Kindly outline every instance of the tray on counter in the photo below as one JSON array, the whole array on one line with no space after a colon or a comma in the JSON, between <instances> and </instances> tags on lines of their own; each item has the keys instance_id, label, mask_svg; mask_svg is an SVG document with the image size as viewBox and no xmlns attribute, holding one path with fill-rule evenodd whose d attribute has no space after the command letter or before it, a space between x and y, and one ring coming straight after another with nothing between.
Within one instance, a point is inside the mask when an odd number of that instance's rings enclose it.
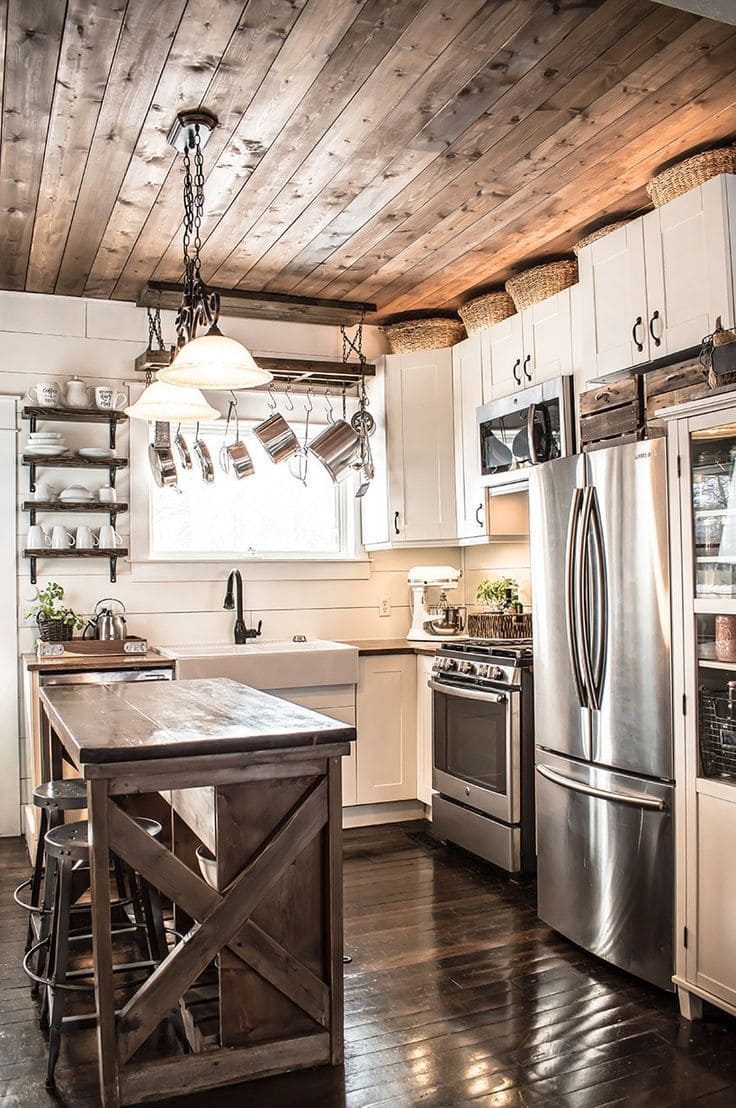
<instances>
[{"instance_id":1,"label":"tray on counter","mask_svg":"<svg viewBox=\"0 0 736 1108\"><path fill-rule=\"evenodd\" d=\"M65 653L81 655L102 655L106 656L115 655L123 656L142 655L148 652L148 640L135 636L130 636L125 639L109 640L84 639L80 638L69 640L63 643Z\"/></svg>"}]
</instances>

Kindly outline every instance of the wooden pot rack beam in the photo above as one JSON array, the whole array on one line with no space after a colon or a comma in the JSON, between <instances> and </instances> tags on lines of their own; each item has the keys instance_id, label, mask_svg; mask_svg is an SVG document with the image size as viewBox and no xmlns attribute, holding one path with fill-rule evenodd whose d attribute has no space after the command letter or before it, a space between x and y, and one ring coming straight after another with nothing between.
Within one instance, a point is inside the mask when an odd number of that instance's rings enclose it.
<instances>
[{"instance_id":1,"label":"wooden pot rack beam","mask_svg":"<svg viewBox=\"0 0 736 1108\"><path fill-rule=\"evenodd\" d=\"M225 316L313 324L355 326L365 317L373 315L376 311L376 304L353 301L297 296L281 293L265 293L247 290L210 287L210 291L218 293L221 299L221 313ZM150 282L142 289L137 302L138 306L177 311L181 303L183 289L180 284L167 282Z\"/></svg>"}]
</instances>

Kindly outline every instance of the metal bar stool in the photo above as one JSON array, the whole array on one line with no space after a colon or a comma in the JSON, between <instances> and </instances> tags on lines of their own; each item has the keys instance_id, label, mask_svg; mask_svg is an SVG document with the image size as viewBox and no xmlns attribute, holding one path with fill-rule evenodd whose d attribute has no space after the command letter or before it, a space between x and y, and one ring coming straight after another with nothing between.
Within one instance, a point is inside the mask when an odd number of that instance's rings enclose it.
<instances>
[{"instance_id":1,"label":"metal bar stool","mask_svg":"<svg viewBox=\"0 0 736 1108\"><path fill-rule=\"evenodd\" d=\"M25 950L26 954L34 941L34 917L40 917L39 938L48 931L43 924L48 921L51 905L41 902L41 888L44 871L44 841L47 830L63 823L64 811L81 811L87 807L87 791L85 782L80 779L71 779L46 782L33 789L33 805L41 810L38 838L31 877L17 886L13 895L16 902L29 913ZM23 899L22 894L26 889L30 889L29 900Z\"/></svg>"},{"instance_id":2,"label":"metal bar stool","mask_svg":"<svg viewBox=\"0 0 736 1108\"><path fill-rule=\"evenodd\" d=\"M50 911L50 929L24 954L23 967L28 976L44 987L44 1001L49 1007L49 1049L46 1085L53 1088L55 1067L58 1059L63 1021L78 1017L65 1017L66 995L71 992L94 991L93 983L81 983L75 979L93 976L88 969L69 970L70 943L92 939L89 930L76 931L71 928L74 872L89 863L89 832L87 820L50 828L45 836L46 875L44 885L44 903L54 904ZM111 902L111 907L133 906L135 922L124 925L113 923L112 934L142 932L147 958L119 963L113 967L114 973L143 971L147 976L166 956L168 949L159 892L126 867L125 873L129 878L130 890L122 890L127 894ZM158 837L163 829L157 821L140 817L135 822L153 837ZM170 1016L181 1043L187 1043L178 1007ZM31 964L37 954L40 959L35 971ZM130 977L120 985L132 984Z\"/></svg>"}]
</instances>

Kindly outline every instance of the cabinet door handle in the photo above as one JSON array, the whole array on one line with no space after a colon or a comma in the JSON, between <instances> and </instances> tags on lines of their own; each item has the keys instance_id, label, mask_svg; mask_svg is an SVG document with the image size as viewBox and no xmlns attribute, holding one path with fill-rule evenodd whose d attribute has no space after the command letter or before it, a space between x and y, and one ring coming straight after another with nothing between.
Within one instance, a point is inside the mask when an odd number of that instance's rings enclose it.
<instances>
[{"instance_id":1,"label":"cabinet door handle","mask_svg":"<svg viewBox=\"0 0 736 1108\"><path fill-rule=\"evenodd\" d=\"M651 337L654 342L655 346L659 347L661 344L661 336L657 337L654 332L654 322L660 318L658 310L655 310L649 322L649 330Z\"/></svg>"},{"instance_id":2,"label":"cabinet door handle","mask_svg":"<svg viewBox=\"0 0 736 1108\"><path fill-rule=\"evenodd\" d=\"M483 528L484 524L480 517L480 515L483 509L483 505L482 503L478 505L475 514L475 518L477 523L480 528Z\"/></svg>"},{"instance_id":3,"label":"cabinet door handle","mask_svg":"<svg viewBox=\"0 0 736 1108\"><path fill-rule=\"evenodd\" d=\"M641 352L644 350L643 342L639 342L636 336L636 332L638 327L642 326L643 322L642 317L638 316L632 329L632 339L638 351Z\"/></svg>"},{"instance_id":4,"label":"cabinet door handle","mask_svg":"<svg viewBox=\"0 0 736 1108\"><path fill-rule=\"evenodd\" d=\"M527 354L524 360L522 368L523 372L526 377L528 381L532 382L532 375L529 371L527 367L531 359L531 354Z\"/></svg>"},{"instance_id":5,"label":"cabinet door handle","mask_svg":"<svg viewBox=\"0 0 736 1108\"><path fill-rule=\"evenodd\" d=\"M394 511L394 530L396 535L400 535L400 530L398 525L399 515L400 515L399 511Z\"/></svg>"}]
</instances>

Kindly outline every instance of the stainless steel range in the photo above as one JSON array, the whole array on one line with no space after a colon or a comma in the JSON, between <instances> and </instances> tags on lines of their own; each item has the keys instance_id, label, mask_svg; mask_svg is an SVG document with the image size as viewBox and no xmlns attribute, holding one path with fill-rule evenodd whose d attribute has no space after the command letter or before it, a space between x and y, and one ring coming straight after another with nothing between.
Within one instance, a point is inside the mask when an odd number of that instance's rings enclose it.
<instances>
[{"instance_id":1,"label":"stainless steel range","mask_svg":"<svg viewBox=\"0 0 736 1108\"><path fill-rule=\"evenodd\" d=\"M534 738L531 640L470 640L444 643L437 651L429 684L433 692L433 787L440 794L433 797L433 834L440 839L450 841L511 872L531 871L535 868L533 766Z\"/></svg>"}]
</instances>

